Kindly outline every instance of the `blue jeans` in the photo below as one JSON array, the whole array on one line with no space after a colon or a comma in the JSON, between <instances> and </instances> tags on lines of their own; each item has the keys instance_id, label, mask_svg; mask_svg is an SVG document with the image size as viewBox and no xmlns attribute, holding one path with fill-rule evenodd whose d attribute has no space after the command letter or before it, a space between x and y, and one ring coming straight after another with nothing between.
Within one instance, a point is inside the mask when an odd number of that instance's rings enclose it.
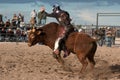
<instances>
[{"instance_id":1,"label":"blue jeans","mask_svg":"<svg viewBox=\"0 0 120 80\"><path fill-rule=\"evenodd\" d=\"M107 47L111 47L112 43L112 37L107 37L106 35L106 43Z\"/></svg>"}]
</instances>

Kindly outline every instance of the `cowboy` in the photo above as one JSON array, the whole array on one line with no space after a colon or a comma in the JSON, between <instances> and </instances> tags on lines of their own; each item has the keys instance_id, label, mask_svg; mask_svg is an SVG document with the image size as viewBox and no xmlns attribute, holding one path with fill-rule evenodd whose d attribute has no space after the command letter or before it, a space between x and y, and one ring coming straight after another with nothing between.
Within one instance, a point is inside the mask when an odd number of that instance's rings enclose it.
<instances>
[{"instance_id":1,"label":"cowboy","mask_svg":"<svg viewBox=\"0 0 120 80\"><path fill-rule=\"evenodd\" d=\"M56 18L57 20L60 24L61 25L65 28L64 33L64 35L59 37L56 41L55 43L54 52L54 53L58 54L62 49L65 53L63 57L67 57L69 54L68 50L67 52L67 47L65 45L65 41L70 33L73 32L74 32L74 27L72 26L70 17L69 13L61 9L59 5L57 4L55 5L53 5L53 12L51 14L47 14L47 16Z\"/></svg>"}]
</instances>

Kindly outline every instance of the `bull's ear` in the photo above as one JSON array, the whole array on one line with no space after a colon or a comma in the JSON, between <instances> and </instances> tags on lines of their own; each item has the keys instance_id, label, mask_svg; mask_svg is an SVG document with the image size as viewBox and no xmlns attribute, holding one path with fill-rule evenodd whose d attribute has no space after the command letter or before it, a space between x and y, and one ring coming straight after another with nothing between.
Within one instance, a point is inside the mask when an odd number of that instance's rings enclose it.
<instances>
[{"instance_id":1,"label":"bull's ear","mask_svg":"<svg viewBox=\"0 0 120 80\"><path fill-rule=\"evenodd\" d=\"M37 35L40 35L41 33L41 31L37 31Z\"/></svg>"}]
</instances>

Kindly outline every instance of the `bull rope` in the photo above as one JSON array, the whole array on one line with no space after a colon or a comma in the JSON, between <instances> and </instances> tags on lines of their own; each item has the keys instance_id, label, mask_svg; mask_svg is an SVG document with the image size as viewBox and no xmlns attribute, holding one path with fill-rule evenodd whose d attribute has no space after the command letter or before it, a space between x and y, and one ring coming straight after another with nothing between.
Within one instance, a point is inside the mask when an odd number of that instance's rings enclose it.
<instances>
[{"instance_id":1,"label":"bull rope","mask_svg":"<svg viewBox=\"0 0 120 80\"><path fill-rule=\"evenodd\" d=\"M78 31L78 33L75 39L74 46L74 50L75 52L75 47L78 37L80 33Z\"/></svg>"}]
</instances>

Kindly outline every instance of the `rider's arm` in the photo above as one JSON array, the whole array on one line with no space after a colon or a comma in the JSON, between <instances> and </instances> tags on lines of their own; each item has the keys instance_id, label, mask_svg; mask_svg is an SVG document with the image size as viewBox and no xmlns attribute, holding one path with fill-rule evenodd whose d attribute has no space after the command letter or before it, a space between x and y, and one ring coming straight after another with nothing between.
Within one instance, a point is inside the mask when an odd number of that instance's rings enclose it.
<instances>
[{"instance_id":1,"label":"rider's arm","mask_svg":"<svg viewBox=\"0 0 120 80\"><path fill-rule=\"evenodd\" d=\"M54 13L49 13L51 14L47 13L47 16L50 17L55 17L56 19L56 14Z\"/></svg>"}]
</instances>

